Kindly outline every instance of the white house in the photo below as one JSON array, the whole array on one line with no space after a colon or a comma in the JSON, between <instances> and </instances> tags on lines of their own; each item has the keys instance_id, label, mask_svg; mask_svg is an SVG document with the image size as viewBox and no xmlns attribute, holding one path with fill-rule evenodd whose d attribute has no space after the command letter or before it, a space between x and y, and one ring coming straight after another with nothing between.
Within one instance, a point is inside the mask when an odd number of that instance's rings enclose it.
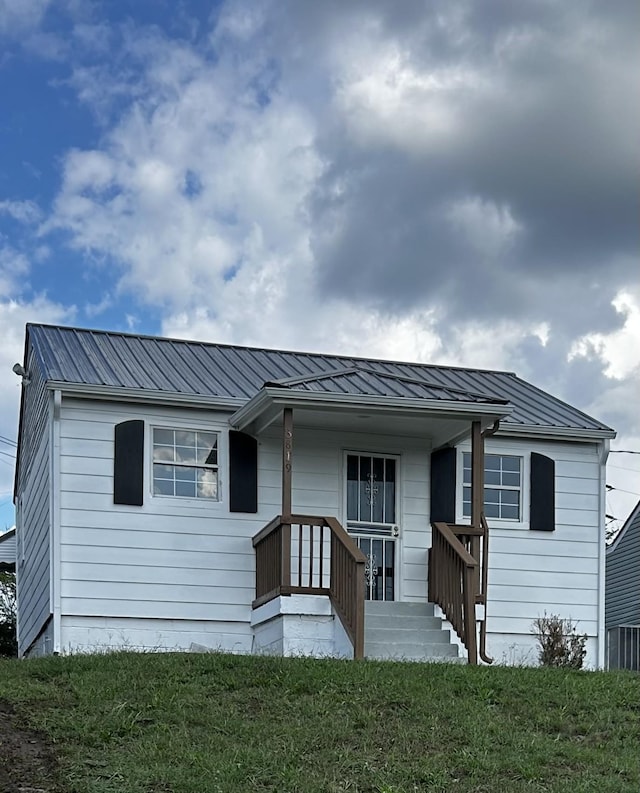
<instances>
[{"instance_id":1,"label":"white house","mask_svg":"<svg viewBox=\"0 0 640 793\"><path fill-rule=\"evenodd\" d=\"M610 668L624 668L640 671L640 503L639 501L613 542L606 548L606 598L605 619L608 641L608 664Z\"/></svg>"},{"instance_id":2,"label":"white house","mask_svg":"<svg viewBox=\"0 0 640 793\"><path fill-rule=\"evenodd\" d=\"M16 532L14 527L0 534L0 572L6 571L11 572L15 570L16 556Z\"/></svg>"},{"instance_id":3,"label":"white house","mask_svg":"<svg viewBox=\"0 0 640 793\"><path fill-rule=\"evenodd\" d=\"M15 495L17 521L18 633L21 656L124 647L187 650L202 647L230 651L417 658L462 656L470 661L536 662L531 622L545 612L571 618L588 637L588 665L604 666L605 464L613 430L510 373L237 347L43 325L27 325Z\"/></svg>"}]
</instances>

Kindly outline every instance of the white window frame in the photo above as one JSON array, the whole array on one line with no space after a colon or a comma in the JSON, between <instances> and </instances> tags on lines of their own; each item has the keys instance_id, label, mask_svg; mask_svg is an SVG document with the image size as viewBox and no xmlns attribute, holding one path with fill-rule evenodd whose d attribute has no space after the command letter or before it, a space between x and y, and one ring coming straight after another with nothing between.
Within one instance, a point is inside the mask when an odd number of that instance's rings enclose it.
<instances>
[{"instance_id":1,"label":"white window frame","mask_svg":"<svg viewBox=\"0 0 640 793\"><path fill-rule=\"evenodd\" d=\"M150 472L150 488L152 497L165 500L170 499L188 500L189 502L204 505L218 505L224 501L221 472L223 468L224 457L222 453L222 444L223 432L218 428L209 426L203 427L183 426L181 422L176 421L176 423L150 424L150 439L148 447ZM182 464L169 461L154 461L155 435L156 430L165 431L213 434L217 437L217 461L215 466L189 463ZM217 498L212 498L195 495L183 495L156 493L154 470L156 464L164 464L178 467L193 468L216 471L217 477Z\"/></svg>"},{"instance_id":2,"label":"white window frame","mask_svg":"<svg viewBox=\"0 0 640 793\"><path fill-rule=\"evenodd\" d=\"M495 446L486 445L485 450L485 455L516 457L520 460L520 514L519 518L486 517L490 525L523 529L528 528L529 516L529 488L530 454L519 448L511 448L505 445ZM456 506L457 522L464 524L470 523L470 516L463 514L464 508L463 502L464 476L464 453L471 453L471 447L469 443L458 448L456 478ZM515 486L505 487L497 485L484 485L493 489L509 489L518 490Z\"/></svg>"}]
</instances>

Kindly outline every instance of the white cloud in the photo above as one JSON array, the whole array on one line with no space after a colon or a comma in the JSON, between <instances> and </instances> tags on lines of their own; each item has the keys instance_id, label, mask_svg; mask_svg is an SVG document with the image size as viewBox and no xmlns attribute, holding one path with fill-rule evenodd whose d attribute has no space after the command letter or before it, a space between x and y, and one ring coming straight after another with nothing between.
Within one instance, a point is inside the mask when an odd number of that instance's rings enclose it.
<instances>
[{"instance_id":1,"label":"white cloud","mask_svg":"<svg viewBox=\"0 0 640 793\"><path fill-rule=\"evenodd\" d=\"M18 201L4 200L0 202L0 214L5 214L22 223L34 223L39 221L42 215L41 210L35 202L31 201Z\"/></svg>"},{"instance_id":2,"label":"white cloud","mask_svg":"<svg viewBox=\"0 0 640 793\"><path fill-rule=\"evenodd\" d=\"M640 370L640 290L625 289L619 292L611 303L616 311L624 320L623 326L609 333L588 333L574 342L568 354L569 361L579 357L600 359L604 365L604 372L606 376L615 380L621 380Z\"/></svg>"},{"instance_id":3,"label":"white cloud","mask_svg":"<svg viewBox=\"0 0 640 793\"><path fill-rule=\"evenodd\" d=\"M36 29L40 24L47 9L51 4L51 0L0 0L0 33L18 36Z\"/></svg>"}]
</instances>

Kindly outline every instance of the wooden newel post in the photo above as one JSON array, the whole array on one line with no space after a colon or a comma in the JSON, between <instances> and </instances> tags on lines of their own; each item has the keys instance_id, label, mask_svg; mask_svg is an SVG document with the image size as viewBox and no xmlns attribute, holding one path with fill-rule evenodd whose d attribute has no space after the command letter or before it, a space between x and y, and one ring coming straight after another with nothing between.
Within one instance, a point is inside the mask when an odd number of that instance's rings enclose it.
<instances>
[{"instance_id":1,"label":"wooden newel post","mask_svg":"<svg viewBox=\"0 0 640 793\"><path fill-rule=\"evenodd\" d=\"M284 408L283 413L283 447L282 470L282 504L281 517L282 527L281 536L282 542L281 565L281 586L287 587L291 586L291 525L292 503L292 462L293 440L293 412L291 408Z\"/></svg>"}]
</instances>

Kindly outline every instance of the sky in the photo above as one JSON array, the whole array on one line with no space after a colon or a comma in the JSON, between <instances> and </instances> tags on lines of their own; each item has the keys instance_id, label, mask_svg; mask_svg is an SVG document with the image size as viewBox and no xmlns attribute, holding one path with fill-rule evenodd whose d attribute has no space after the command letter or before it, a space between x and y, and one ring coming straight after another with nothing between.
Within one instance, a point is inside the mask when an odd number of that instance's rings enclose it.
<instances>
[{"instance_id":1,"label":"sky","mask_svg":"<svg viewBox=\"0 0 640 793\"><path fill-rule=\"evenodd\" d=\"M10 367L23 358L25 322L47 322L223 342L511 370L618 430L607 472L609 526L618 527L640 497L640 84L640 6L636 1L386 0L220 0L0 0L0 531L13 523L12 484L20 384Z\"/></svg>"}]
</instances>

